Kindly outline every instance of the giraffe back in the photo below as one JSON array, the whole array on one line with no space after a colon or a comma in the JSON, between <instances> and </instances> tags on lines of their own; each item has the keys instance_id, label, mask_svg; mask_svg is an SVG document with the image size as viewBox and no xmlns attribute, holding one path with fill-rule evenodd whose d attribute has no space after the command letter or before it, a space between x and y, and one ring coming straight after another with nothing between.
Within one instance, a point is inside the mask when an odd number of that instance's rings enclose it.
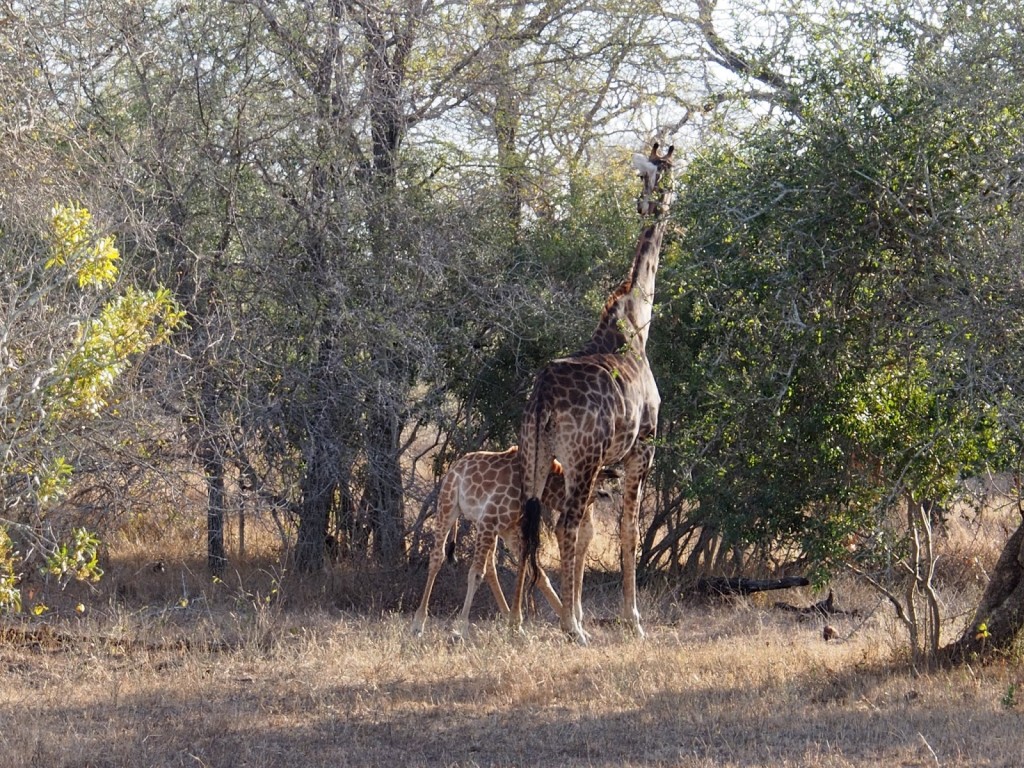
<instances>
[{"instance_id":1,"label":"giraffe back","mask_svg":"<svg viewBox=\"0 0 1024 768\"><path fill-rule=\"evenodd\" d=\"M453 463L443 481L440 495L441 503L456 507L463 516L475 523L480 523L485 515L492 517L499 513L506 515L518 504L519 473L516 447L502 452L479 451L466 454ZM491 519L488 523L497 522Z\"/></svg>"},{"instance_id":2,"label":"giraffe back","mask_svg":"<svg viewBox=\"0 0 1024 768\"><path fill-rule=\"evenodd\" d=\"M595 467L616 463L631 450L637 439L654 434L661 399L646 357L626 352L619 354L602 354L573 357L552 361L538 375L524 415L521 437L524 493L529 497L539 497L547 479L547 463L552 456L572 468L590 458Z\"/></svg>"},{"instance_id":3,"label":"giraffe back","mask_svg":"<svg viewBox=\"0 0 1024 768\"><path fill-rule=\"evenodd\" d=\"M480 451L466 454L452 464L442 483L438 504L444 509L456 510L467 519L477 524L502 532L518 527L521 511L520 498L521 474L517 445L500 452ZM543 504L555 518L564 505L565 487L562 466L556 461L552 461L542 497Z\"/></svg>"}]
</instances>

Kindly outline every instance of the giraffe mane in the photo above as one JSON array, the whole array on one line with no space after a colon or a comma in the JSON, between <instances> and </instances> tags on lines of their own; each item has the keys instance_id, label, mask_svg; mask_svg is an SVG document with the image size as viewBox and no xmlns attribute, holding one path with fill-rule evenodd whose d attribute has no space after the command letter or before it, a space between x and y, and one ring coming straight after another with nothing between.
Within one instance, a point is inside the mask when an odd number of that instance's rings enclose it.
<instances>
[{"instance_id":1,"label":"giraffe mane","mask_svg":"<svg viewBox=\"0 0 1024 768\"><path fill-rule=\"evenodd\" d=\"M622 283L611 293L606 301L602 314L602 318L607 317L620 298L629 294L632 288L632 279L630 278Z\"/></svg>"}]
</instances>

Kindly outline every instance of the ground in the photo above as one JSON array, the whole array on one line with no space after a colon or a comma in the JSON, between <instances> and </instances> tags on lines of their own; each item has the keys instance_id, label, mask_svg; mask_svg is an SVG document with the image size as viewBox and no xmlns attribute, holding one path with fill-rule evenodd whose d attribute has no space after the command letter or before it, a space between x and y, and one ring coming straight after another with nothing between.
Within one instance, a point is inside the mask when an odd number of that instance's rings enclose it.
<instances>
[{"instance_id":1,"label":"ground","mask_svg":"<svg viewBox=\"0 0 1024 768\"><path fill-rule=\"evenodd\" d=\"M528 623L528 637L510 637L503 621L479 617L470 636L460 643L449 636L451 612L432 622L421 639L408 632L412 614L393 612L370 616L221 587L188 600L133 608L115 603L80 614L9 620L0 658L6 681L0 701L0 765L66 768L130 766L717 766L1015 766L1024 763L1020 666L1007 662L914 677L903 662L895 626L879 603L861 605L864 614L833 621L839 638L825 642L820 620L800 620L763 600L745 599L702 604L646 594L647 638L633 639L613 621L614 594L596 594L590 601L594 644L587 649L565 642L548 615ZM811 592L789 598L813 602Z\"/></svg>"},{"instance_id":2,"label":"ground","mask_svg":"<svg viewBox=\"0 0 1024 768\"><path fill-rule=\"evenodd\" d=\"M614 517L609 517L592 554L584 599L586 623L595 637L588 649L566 642L543 599L527 624L527 637L511 636L487 589L478 593L469 637L454 641L450 624L462 602L467 562L441 570L425 635L415 638L409 629L426 574L425 564L373 571L342 561L320 576L294 580L280 566L273 526L247 525L247 551L230 539L231 567L221 581L206 574L200 520L185 521L174 538L161 528L110 538L101 583L61 586L29 578L23 586L24 612L0 617L0 768L97 768L191 766L234 768L381 766L659 766L684 768L938 766L946 768L1024 766L1024 669L1015 657L916 676L908 666L906 635L887 603L861 584L840 580L831 584L839 607L858 613L831 618L836 637L824 640L824 621L777 609L776 600L807 607L825 595L808 587L742 598L700 599L674 585L641 591L646 639L636 639L615 622L620 599ZM970 620L1006 534L1003 518L987 513L983 525L943 533L939 581L946 641L959 636ZM514 571L503 558L500 576L510 586Z\"/></svg>"}]
</instances>

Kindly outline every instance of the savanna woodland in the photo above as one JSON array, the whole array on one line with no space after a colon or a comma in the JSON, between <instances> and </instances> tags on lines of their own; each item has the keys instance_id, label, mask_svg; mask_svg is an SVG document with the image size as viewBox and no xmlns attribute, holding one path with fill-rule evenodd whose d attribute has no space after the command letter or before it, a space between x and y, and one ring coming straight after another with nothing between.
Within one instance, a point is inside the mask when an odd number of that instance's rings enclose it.
<instances>
[{"instance_id":1,"label":"savanna woodland","mask_svg":"<svg viewBox=\"0 0 1024 768\"><path fill-rule=\"evenodd\" d=\"M1020 492L1024 439L1024 8L1007 0L594 1L270 0L0 2L0 646L5 677L0 752L4 765L1015 765L1024 760L1017 698L1024 606L1024 532ZM583 603L593 647L566 644L542 604L527 624L528 639L513 637L488 596L478 598L472 634L452 644L444 626L461 601L466 573L450 566L429 633L413 639L407 627L424 582L441 477L460 455L514 445L535 372L588 339L608 294L626 277L641 227L630 155L674 144L676 198L663 245L647 353L662 396L655 461L642 493L637 568L647 639L617 626L619 497L603 488ZM807 582L776 599L751 588ZM501 550L498 575L510 586L515 558ZM469 552L473 529L464 526L455 551Z\"/></svg>"}]
</instances>

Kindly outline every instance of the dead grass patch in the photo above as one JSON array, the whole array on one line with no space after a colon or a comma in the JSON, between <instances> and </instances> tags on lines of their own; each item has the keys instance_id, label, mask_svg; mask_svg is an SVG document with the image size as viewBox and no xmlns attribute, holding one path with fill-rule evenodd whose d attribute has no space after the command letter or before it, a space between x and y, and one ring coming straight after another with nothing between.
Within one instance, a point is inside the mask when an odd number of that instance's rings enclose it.
<instances>
[{"instance_id":1,"label":"dead grass patch","mask_svg":"<svg viewBox=\"0 0 1024 768\"><path fill-rule=\"evenodd\" d=\"M414 639L408 630L426 573L425 567L391 570L338 566L313 579L293 580L279 565L279 537L270 523L253 518L247 525L245 560L228 537L233 566L221 582L207 577L196 521L143 537L112 537L106 577L98 586L35 584L26 599L50 606L42 617L11 619L0 627L0 666L6 683L0 696L0 762L4 767L117 768L124 766L297 766L676 766L680 768L928 766L995 767L1023 765L1024 671L1013 661L913 677L901 659L905 640L884 603L868 589L848 582L835 585L840 606L860 614L833 619L839 640L824 641L822 619L797 617L772 607L776 599L806 606L824 596L806 590L696 603L665 586L640 593L647 638L639 641L622 631L616 619L621 598L614 519L595 549L583 604L594 644L582 649L564 641L543 599L525 637L510 637L487 590L481 590L474 606L472 632L462 643L451 640L450 625L465 592L465 566L441 570L424 636ZM953 634L978 596L1000 532L971 528L1004 524L992 514L979 523L963 518L943 539L943 598ZM513 575L507 563L499 571L509 594Z\"/></svg>"},{"instance_id":2,"label":"dead grass patch","mask_svg":"<svg viewBox=\"0 0 1024 768\"><path fill-rule=\"evenodd\" d=\"M509 637L504 622L481 619L465 642L452 642L444 618L434 621L421 639L409 635L410 614L389 612L379 618L258 598L253 592L225 588L187 603L129 607L115 602L84 617L25 621L6 635L0 657L7 683L0 697L0 754L11 768L46 765L62 768L133 766L487 766L554 765L582 766L1007 766L1021 764L1021 708L1007 697L1023 676L1014 664L959 669L915 679L893 660L884 619L877 616L840 626L842 641L824 642L820 622L800 621L751 600L709 605L648 606L648 638L633 640L612 622L592 620L593 647L575 648L543 617L528 624L529 637ZM598 596L592 603L599 619L605 607Z\"/></svg>"}]
</instances>

